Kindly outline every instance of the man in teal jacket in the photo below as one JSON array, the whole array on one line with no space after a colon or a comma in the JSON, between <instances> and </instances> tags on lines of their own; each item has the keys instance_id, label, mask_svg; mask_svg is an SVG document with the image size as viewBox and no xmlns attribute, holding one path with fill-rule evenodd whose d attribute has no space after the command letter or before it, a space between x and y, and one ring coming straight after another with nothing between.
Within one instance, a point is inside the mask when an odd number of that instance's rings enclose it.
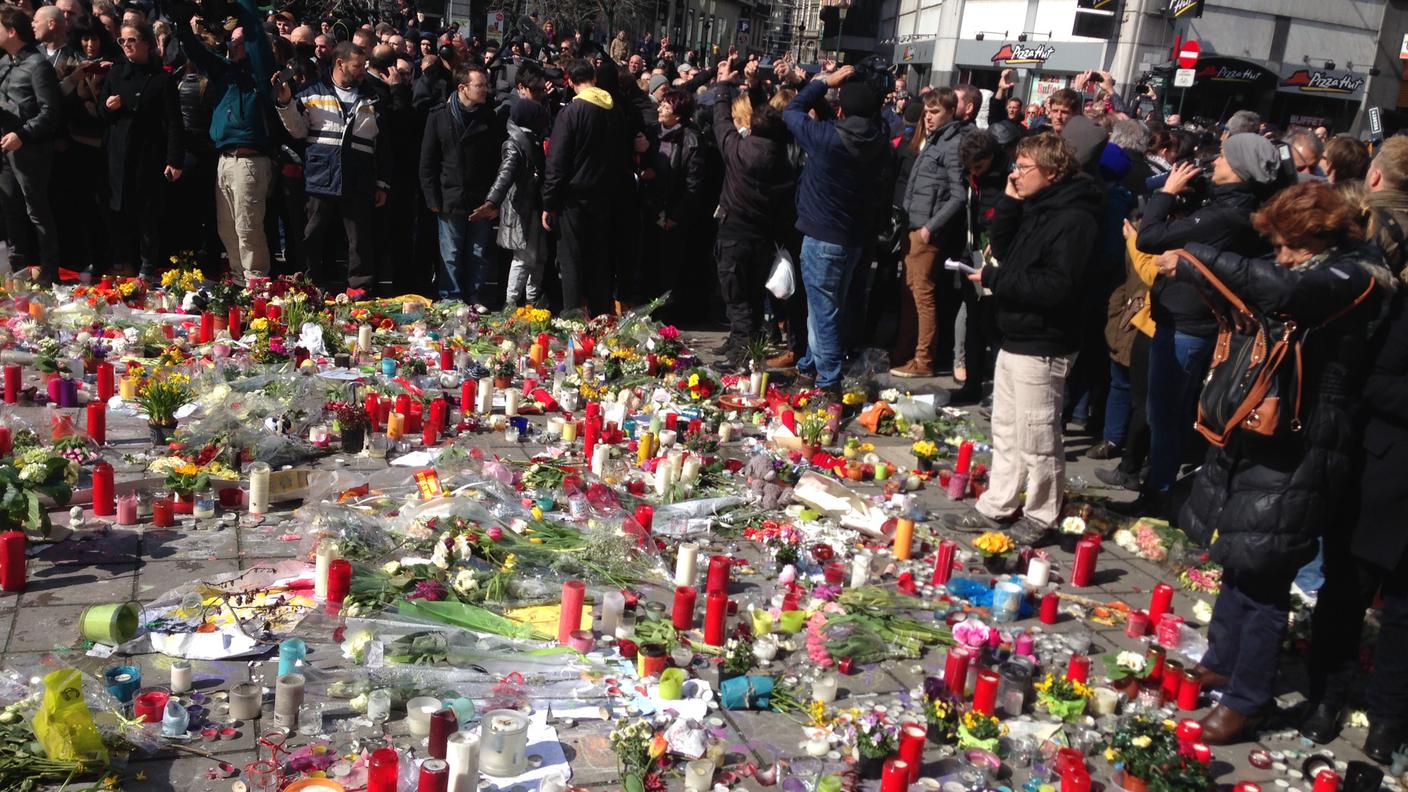
<instances>
[{"instance_id":1,"label":"man in teal jacket","mask_svg":"<svg viewBox=\"0 0 1408 792\"><path fill-rule=\"evenodd\" d=\"M230 35L225 56L212 52L193 32L187 12L176 11L178 37L189 58L209 77L208 92L216 97L210 128L211 139L220 156L217 169L216 210L218 231L227 253L231 276L238 282L248 277L268 277L271 259L264 229L264 214L274 178L273 144L268 125L272 111L271 82L275 69L275 57L254 0L238 0L236 7L239 25ZM182 3L172 10L193 8Z\"/></svg>"}]
</instances>

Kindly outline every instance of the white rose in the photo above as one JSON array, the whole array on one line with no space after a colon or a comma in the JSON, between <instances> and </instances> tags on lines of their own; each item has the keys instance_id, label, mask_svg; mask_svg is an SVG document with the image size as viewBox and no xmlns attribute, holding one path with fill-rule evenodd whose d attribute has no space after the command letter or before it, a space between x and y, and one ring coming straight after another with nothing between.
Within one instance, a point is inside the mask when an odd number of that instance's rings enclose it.
<instances>
[{"instance_id":1,"label":"white rose","mask_svg":"<svg viewBox=\"0 0 1408 792\"><path fill-rule=\"evenodd\" d=\"M444 544L437 542L431 557L431 564L437 568L443 570L448 569L449 563L449 552Z\"/></svg>"},{"instance_id":2,"label":"white rose","mask_svg":"<svg viewBox=\"0 0 1408 792\"><path fill-rule=\"evenodd\" d=\"M457 557L461 560L466 560L472 557L473 548L466 535L461 535L455 538L454 544Z\"/></svg>"},{"instance_id":3,"label":"white rose","mask_svg":"<svg viewBox=\"0 0 1408 792\"><path fill-rule=\"evenodd\" d=\"M361 662L367 644L374 638L374 634L369 630L360 630L346 637L341 647L342 652L345 658L354 662Z\"/></svg>"},{"instance_id":4,"label":"white rose","mask_svg":"<svg viewBox=\"0 0 1408 792\"><path fill-rule=\"evenodd\" d=\"M1062 533L1071 534L1082 534L1086 531L1087 525L1085 520L1077 516L1070 516L1062 520L1060 525Z\"/></svg>"},{"instance_id":5,"label":"white rose","mask_svg":"<svg viewBox=\"0 0 1408 792\"><path fill-rule=\"evenodd\" d=\"M1116 656L1116 663L1118 667L1128 670L1134 673L1139 673L1144 670L1146 663L1145 657L1135 652L1123 651Z\"/></svg>"},{"instance_id":6,"label":"white rose","mask_svg":"<svg viewBox=\"0 0 1408 792\"><path fill-rule=\"evenodd\" d=\"M386 563L382 568L385 573L389 575L395 575L401 570L401 563L393 560Z\"/></svg>"},{"instance_id":7,"label":"white rose","mask_svg":"<svg viewBox=\"0 0 1408 792\"><path fill-rule=\"evenodd\" d=\"M465 594L477 588L478 583L476 578L472 572L468 570L460 570L454 578L451 585L454 590L459 593Z\"/></svg>"},{"instance_id":8,"label":"white rose","mask_svg":"<svg viewBox=\"0 0 1408 792\"><path fill-rule=\"evenodd\" d=\"M880 399L887 402L892 403L898 400L901 394L897 389L892 388L881 391L880 395Z\"/></svg>"}]
</instances>

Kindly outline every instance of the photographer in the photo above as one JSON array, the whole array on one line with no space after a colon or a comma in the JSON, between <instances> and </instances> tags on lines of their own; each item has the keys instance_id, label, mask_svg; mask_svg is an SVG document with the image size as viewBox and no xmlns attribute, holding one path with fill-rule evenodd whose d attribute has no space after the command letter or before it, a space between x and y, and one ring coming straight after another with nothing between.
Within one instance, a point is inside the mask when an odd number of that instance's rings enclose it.
<instances>
[{"instance_id":1,"label":"photographer","mask_svg":"<svg viewBox=\"0 0 1408 792\"><path fill-rule=\"evenodd\" d=\"M1194 441L1191 431L1197 395L1210 360L1218 326L1211 311L1192 283L1162 278L1151 289L1152 313L1157 329L1150 352L1148 415L1150 431L1150 470L1141 498L1134 507L1145 515L1164 510L1168 487L1172 484L1189 443ZM1201 169L1187 161L1174 166L1162 188L1150 196L1135 242L1139 250L1153 255L1199 243L1251 258L1267 252L1265 243L1252 227L1251 217L1267 187L1275 181L1279 159L1274 145L1257 135L1245 133L1228 138L1214 163L1208 201L1184 217L1173 217L1180 195L1191 192L1198 181L1206 178Z\"/></svg>"}]
</instances>

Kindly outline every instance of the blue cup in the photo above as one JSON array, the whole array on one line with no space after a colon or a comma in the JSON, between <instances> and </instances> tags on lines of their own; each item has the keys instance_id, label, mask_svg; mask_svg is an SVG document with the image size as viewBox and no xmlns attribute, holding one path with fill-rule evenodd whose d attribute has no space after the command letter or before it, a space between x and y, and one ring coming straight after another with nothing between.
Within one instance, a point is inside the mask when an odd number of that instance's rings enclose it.
<instances>
[{"instance_id":1,"label":"blue cup","mask_svg":"<svg viewBox=\"0 0 1408 792\"><path fill-rule=\"evenodd\" d=\"M381 367L383 375L388 376L393 376L396 374L397 366L395 359L391 358L381 358Z\"/></svg>"},{"instance_id":2,"label":"blue cup","mask_svg":"<svg viewBox=\"0 0 1408 792\"><path fill-rule=\"evenodd\" d=\"M104 670L104 680L110 692L121 702L125 704L130 703L141 685L141 673L140 668L133 666L115 666Z\"/></svg>"},{"instance_id":3,"label":"blue cup","mask_svg":"<svg viewBox=\"0 0 1408 792\"><path fill-rule=\"evenodd\" d=\"M279 667L278 676L282 677L297 671L297 663L306 658L306 644L302 639L294 637L284 640L279 647Z\"/></svg>"}]
</instances>

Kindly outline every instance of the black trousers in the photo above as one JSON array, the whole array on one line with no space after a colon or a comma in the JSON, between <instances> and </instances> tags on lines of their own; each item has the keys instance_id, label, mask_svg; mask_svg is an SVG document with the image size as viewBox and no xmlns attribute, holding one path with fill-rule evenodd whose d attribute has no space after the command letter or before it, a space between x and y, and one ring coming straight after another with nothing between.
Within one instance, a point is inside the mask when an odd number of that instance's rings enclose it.
<instances>
[{"instance_id":1,"label":"black trousers","mask_svg":"<svg viewBox=\"0 0 1408 792\"><path fill-rule=\"evenodd\" d=\"M758 333L766 279L775 254L775 246L770 240L759 238L719 238L716 244L718 282L729 325L728 342L739 346Z\"/></svg>"},{"instance_id":2,"label":"black trousers","mask_svg":"<svg viewBox=\"0 0 1408 792\"><path fill-rule=\"evenodd\" d=\"M1290 588L1295 573L1251 573L1224 569L1221 591L1216 600L1208 632L1209 648L1202 660L1203 665L1213 671L1230 677L1231 681L1223 691L1222 704L1244 715L1258 715L1269 705L1273 698L1276 669L1282 641L1287 628Z\"/></svg>"},{"instance_id":3,"label":"black trousers","mask_svg":"<svg viewBox=\"0 0 1408 792\"><path fill-rule=\"evenodd\" d=\"M0 206L3 210L11 252L12 272L37 262L40 266L40 280L48 284L57 280L60 260L57 229L49 199L49 185L53 158L52 143L27 144L17 151L5 153L0 159ZM29 231L31 227L37 240L38 253L28 245Z\"/></svg>"},{"instance_id":4,"label":"black trousers","mask_svg":"<svg viewBox=\"0 0 1408 792\"><path fill-rule=\"evenodd\" d=\"M611 205L607 200L570 201L557 213L557 222L561 236L557 257L562 288L563 310L568 311L586 307L591 317L611 312L614 287L614 271L610 258Z\"/></svg>"},{"instance_id":5,"label":"black trousers","mask_svg":"<svg viewBox=\"0 0 1408 792\"><path fill-rule=\"evenodd\" d=\"M309 194L307 198L307 222L302 239L306 272L319 283L334 283L341 280L324 271L324 254L327 235L334 223L341 222L347 242L348 256L346 282L349 288L367 289L375 283L375 263L372 257L371 230L372 199L370 195L348 198Z\"/></svg>"},{"instance_id":6,"label":"black trousers","mask_svg":"<svg viewBox=\"0 0 1408 792\"><path fill-rule=\"evenodd\" d=\"M144 185L129 197L127 204L110 212L110 237L114 264L125 269L132 269L133 262L140 262L140 272L145 276L154 276L163 260L162 253L162 225L168 220L165 216L165 193L167 184L155 185Z\"/></svg>"},{"instance_id":7,"label":"black trousers","mask_svg":"<svg viewBox=\"0 0 1408 792\"><path fill-rule=\"evenodd\" d=\"M50 182L50 203L55 219L62 260L73 262L75 269L86 269L95 275L105 273L109 263L108 222L93 222L106 217L107 205L99 197L105 190L107 161L104 148L68 141L64 152L55 151L53 171ZM202 196L209 205L213 186Z\"/></svg>"},{"instance_id":8,"label":"black trousers","mask_svg":"<svg viewBox=\"0 0 1408 792\"><path fill-rule=\"evenodd\" d=\"M1350 689L1359 666L1359 646L1367 609L1372 606L1376 592L1381 594L1380 629L1373 666L1365 696L1367 714L1375 722L1408 722L1408 575L1374 566L1350 554L1347 535L1328 537L1323 541L1325 582L1320 590L1312 619L1312 638L1310 660L1310 697L1312 701L1327 699L1342 701Z\"/></svg>"},{"instance_id":9,"label":"black trousers","mask_svg":"<svg viewBox=\"0 0 1408 792\"><path fill-rule=\"evenodd\" d=\"M1142 479L1149 451L1149 428L1147 418L1148 372L1150 351L1152 339L1141 332L1136 335L1131 352L1130 376L1130 397L1132 401L1129 424L1126 430L1125 448L1118 468L1128 474Z\"/></svg>"}]
</instances>

